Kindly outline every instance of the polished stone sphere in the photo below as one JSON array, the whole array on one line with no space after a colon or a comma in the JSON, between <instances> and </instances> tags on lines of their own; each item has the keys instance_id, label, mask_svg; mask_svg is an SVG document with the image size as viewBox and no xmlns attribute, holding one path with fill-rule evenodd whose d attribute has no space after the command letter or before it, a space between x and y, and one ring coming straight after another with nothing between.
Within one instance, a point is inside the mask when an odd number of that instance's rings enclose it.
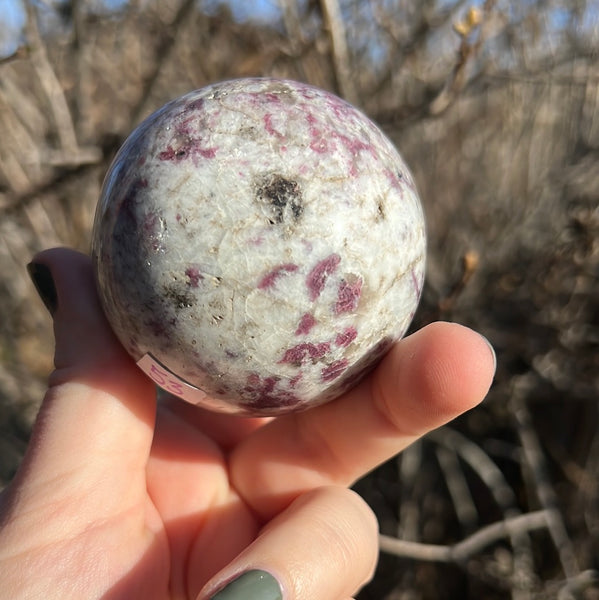
<instances>
[{"instance_id":1,"label":"polished stone sphere","mask_svg":"<svg viewBox=\"0 0 599 600\"><path fill-rule=\"evenodd\" d=\"M248 415L273 415L307 408L334 398L357 383L407 330L417 306L424 281L426 239L424 217L412 176L392 142L363 113L331 93L294 81L258 77L221 82L190 93L167 104L142 122L121 147L107 174L95 216L92 250L99 293L107 318L124 347L160 387L187 400L210 409Z\"/></svg>"}]
</instances>

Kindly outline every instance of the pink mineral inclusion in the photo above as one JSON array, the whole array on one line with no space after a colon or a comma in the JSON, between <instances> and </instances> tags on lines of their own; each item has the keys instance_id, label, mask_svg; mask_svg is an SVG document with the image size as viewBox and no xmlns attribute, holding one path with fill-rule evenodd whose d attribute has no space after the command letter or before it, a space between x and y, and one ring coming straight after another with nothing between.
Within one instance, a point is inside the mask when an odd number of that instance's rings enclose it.
<instances>
[{"instance_id":1,"label":"pink mineral inclusion","mask_svg":"<svg viewBox=\"0 0 599 600\"><path fill-rule=\"evenodd\" d=\"M345 329L335 337L335 344L340 347L346 347L350 345L352 341L356 339L358 332L354 326L350 326Z\"/></svg>"},{"instance_id":2,"label":"pink mineral inclusion","mask_svg":"<svg viewBox=\"0 0 599 600\"><path fill-rule=\"evenodd\" d=\"M418 278L413 268L411 271L411 275L414 288L417 297L420 297L421 289L421 283Z\"/></svg>"},{"instance_id":3,"label":"pink mineral inclusion","mask_svg":"<svg viewBox=\"0 0 599 600\"><path fill-rule=\"evenodd\" d=\"M325 356L330 350L330 345L328 342L314 343L305 342L288 349L279 363L283 363L296 365L300 365L310 360L315 361Z\"/></svg>"},{"instance_id":4,"label":"pink mineral inclusion","mask_svg":"<svg viewBox=\"0 0 599 600\"><path fill-rule=\"evenodd\" d=\"M340 121L344 121L353 120L352 117L355 117L355 111L351 105L344 101L333 96L329 96L326 100L327 106L332 110L335 115Z\"/></svg>"},{"instance_id":5,"label":"pink mineral inclusion","mask_svg":"<svg viewBox=\"0 0 599 600\"><path fill-rule=\"evenodd\" d=\"M289 262L288 264L283 264L276 267L266 274L262 278L258 284L258 289L269 289L275 286L277 280L285 273L290 273L294 272L298 270L298 266Z\"/></svg>"},{"instance_id":6,"label":"pink mineral inclusion","mask_svg":"<svg viewBox=\"0 0 599 600\"><path fill-rule=\"evenodd\" d=\"M331 148L328 142L330 136L325 134L331 133L324 131L317 126L318 122L312 113L308 113L307 120L309 127L309 131L311 138L310 148L315 152L319 154L325 154L331 151Z\"/></svg>"},{"instance_id":7,"label":"pink mineral inclusion","mask_svg":"<svg viewBox=\"0 0 599 600\"><path fill-rule=\"evenodd\" d=\"M315 317L311 313L307 313L302 316L294 335L305 335L309 333L312 328L316 325L317 321Z\"/></svg>"},{"instance_id":8,"label":"pink mineral inclusion","mask_svg":"<svg viewBox=\"0 0 599 600\"><path fill-rule=\"evenodd\" d=\"M189 144L190 145L183 146L175 150L170 144L165 151L161 152L158 156L160 160L164 161L168 160L173 161L181 160L190 155L194 157L199 154L202 158L211 159L216 156L216 148L203 148Z\"/></svg>"},{"instance_id":9,"label":"pink mineral inclusion","mask_svg":"<svg viewBox=\"0 0 599 600\"><path fill-rule=\"evenodd\" d=\"M385 169L384 173L391 185L403 195L403 187L406 186L415 192L416 190L413 182L408 172L404 174L402 171L393 171L389 169Z\"/></svg>"},{"instance_id":10,"label":"pink mineral inclusion","mask_svg":"<svg viewBox=\"0 0 599 600\"><path fill-rule=\"evenodd\" d=\"M341 259L339 255L335 253L330 255L318 263L310 272L307 277L306 282L309 292L310 301L315 301L321 294L325 286L328 277L336 271Z\"/></svg>"},{"instance_id":11,"label":"pink mineral inclusion","mask_svg":"<svg viewBox=\"0 0 599 600\"><path fill-rule=\"evenodd\" d=\"M275 104L280 104L281 100L279 95L271 92L264 93L264 97L269 101L267 102Z\"/></svg>"},{"instance_id":12,"label":"pink mineral inclusion","mask_svg":"<svg viewBox=\"0 0 599 600\"><path fill-rule=\"evenodd\" d=\"M342 134L340 131L333 127L322 126L313 114L308 113L306 117L309 129L311 139L310 148L315 152L319 154L333 153L338 147L337 141L348 152L351 157L355 157L362 151L367 151L376 157L377 150L375 146L356 137L352 137ZM348 109L339 108L336 112L336 116L343 120L349 120L350 110ZM353 177L357 175L356 164L349 164L349 175ZM330 104L331 107L335 105Z\"/></svg>"},{"instance_id":13,"label":"pink mineral inclusion","mask_svg":"<svg viewBox=\"0 0 599 600\"><path fill-rule=\"evenodd\" d=\"M261 378L259 374L255 373L252 373L247 376L246 389L250 389L253 391L258 391L265 394L270 394L274 389L279 380L279 378L275 376L272 376Z\"/></svg>"},{"instance_id":14,"label":"pink mineral inclusion","mask_svg":"<svg viewBox=\"0 0 599 600\"><path fill-rule=\"evenodd\" d=\"M205 102L204 98L198 98L193 100L186 105L186 110L191 111L202 111L204 108Z\"/></svg>"},{"instance_id":15,"label":"pink mineral inclusion","mask_svg":"<svg viewBox=\"0 0 599 600\"><path fill-rule=\"evenodd\" d=\"M261 407L268 406L294 405L298 402L298 398L289 390L281 389L279 385L280 378L275 376L269 376L262 378L258 373L252 373L247 376L246 385L243 390L254 398L250 405L255 402L259 403Z\"/></svg>"},{"instance_id":16,"label":"pink mineral inclusion","mask_svg":"<svg viewBox=\"0 0 599 600\"><path fill-rule=\"evenodd\" d=\"M190 266L185 270L185 274L189 280L189 285L193 288L197 288L200 281L204 279L204 278L200 271L197 267Z\"/></svg>"},{"instance_id":17,"label":"pink mineral inclusion","mask_svg":"<svg viewBox=\"0 0 599 600\"><path fill-rule=\"evenodd\" d=\"M156 252L163 250L163 243L162 238L164 227L164 220L155 212L151 212L146 214L141 225L142 230L145 238L149 243L148 245Z\"/></svg>"},{"instance_id":18,"label":"pink mineral inclusion","mask_svg":"<svg viewBox=\"0 0 599 600\"><path fill-rule=\"evenodd\" d=\"M264 115L264 123L265 129L267 133L280 139L281 139L285 136L275 129L272 122L272 114L268 113Z\"/></svg>"},{"instance_id":19,"label":"pink mineral inclusion","mask_svg":"<svg viewBox=\"0 0 599 600\"><path fill-rule=\"evenodd\" d=\"M348 359L341 359L332 363L328 366L322 369L321 373L321 377L323 381L328 382L333 380L337 378L347 369L348 365Z\"/></svg>"},{"instance_id":20,"label":"pink mineral inclusion","mask_svg":"<svg viewBox=\"0 0 599 600\"><path fill-rule=\"evenodd\" d=\"M289 380L289 387L293 389L294 388L295 388L303 376L303 374L300 370L293 378Z\"/></svg>"},{"instance_id":21,"label":"pink mineral inclusion","mask_svg":"<svg viewBox=\"0 0 599 600\"><path fill-rule=\"evenodd\" d=\"M351 282L344 280L341 281L339 285L337 301L334 308L334 311L336 315L355 311L359 303L363 283L361 278L357 278L355 281Z\"/></svg>"},{"instance_id":22,"label":"pink mineral inclusion","mask_svg":"<svg viewBox=\"0 0 599 600\"><path fill-rule=\"evenodd\" d=\"M191 136L193 129L193 124L196 119L197 118L193 115L183 120L176 128L177 134L182 137L185 136Z\"/></svg>"}]
</instances>

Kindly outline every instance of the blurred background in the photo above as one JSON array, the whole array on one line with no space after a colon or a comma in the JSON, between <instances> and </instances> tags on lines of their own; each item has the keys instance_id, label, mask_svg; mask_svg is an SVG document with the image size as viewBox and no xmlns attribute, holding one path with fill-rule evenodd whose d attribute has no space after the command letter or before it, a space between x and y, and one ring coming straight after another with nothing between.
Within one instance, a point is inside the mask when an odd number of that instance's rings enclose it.
<instances>
[{"instance_id":1,"label":"blurred background","mask_svg":"<svg viewBox=\"0 0 599 600\"><path fill-rule=\"evenodd\" d=\"M360 600L599 598L599 201L599 2L595 0L255 0L48 0L38 1L0 0L0 485L9 483L21 459L52 362L51 322L26 275L25 265L37 250L61 244L88 251L93 214L104 173L120 144L139 121L171 98L220 79L261 75L294 78L331 90L355 104L380 125L398 147L415 175L427 217L429 239L427 283L413 329L439 318L474 326L491 340L499 355L496 379L485 404L428 437L356 484L356 490L370 503L380 520L382 554L375 578L359 595Z\"/></svg>"}]
</instances>

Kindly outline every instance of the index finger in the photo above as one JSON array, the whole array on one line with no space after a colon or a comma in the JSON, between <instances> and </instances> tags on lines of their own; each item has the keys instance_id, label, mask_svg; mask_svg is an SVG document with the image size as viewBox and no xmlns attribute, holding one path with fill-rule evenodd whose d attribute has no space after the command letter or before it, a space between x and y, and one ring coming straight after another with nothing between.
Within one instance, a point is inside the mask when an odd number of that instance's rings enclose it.
<instances>
[{"instance_id":1,"label":"index finger","mask_svg":"<svg viewBox=\"0 0 599 600\"><path fill-rule=\"evenodd\" d=\"M466 327L448 323L435 323L400 341L371 375L352 391L337 400L308 411L277 418L249 436L236 447L230 459L232 481L236 489L262 518L269 518L284 508L300 494L315 487L332 484L350 485L371 470L396 454L427 432L444 424L482 401L490 386L495 368L495 354L486 339Z\"/></svg>"}]
</instances>

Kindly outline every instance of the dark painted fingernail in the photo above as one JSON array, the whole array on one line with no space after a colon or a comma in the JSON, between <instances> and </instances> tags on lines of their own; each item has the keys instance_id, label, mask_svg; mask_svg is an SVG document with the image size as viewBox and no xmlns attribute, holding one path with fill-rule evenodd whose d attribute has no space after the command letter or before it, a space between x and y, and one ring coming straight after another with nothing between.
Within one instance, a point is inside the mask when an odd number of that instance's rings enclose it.
<instances>
[{"instance_id":1,"label":"dark painted fingernail","mask_svg":"<svg viewBox=\"0 0 599 600\"><path fill-rule=\"evenodd\" d=\"M253 570L242 574L231 582L223 589L210 598L210 600L283 600L281 588L279 584L275 578L267 572L260 570Z\"/></svg>"},{"instance_id":2,"label":"dark painted fingernail","mask_svg":"<svg viewBox=\"0 0 599 600\"><path fill-rule=\"evenodd\" d=\"M39 295L52 316L56 312L58 305L58 301L56 289L50 269L45 265L38 263L32 262L27 265L27 270Z\"/></svg>"}]
</instances>

